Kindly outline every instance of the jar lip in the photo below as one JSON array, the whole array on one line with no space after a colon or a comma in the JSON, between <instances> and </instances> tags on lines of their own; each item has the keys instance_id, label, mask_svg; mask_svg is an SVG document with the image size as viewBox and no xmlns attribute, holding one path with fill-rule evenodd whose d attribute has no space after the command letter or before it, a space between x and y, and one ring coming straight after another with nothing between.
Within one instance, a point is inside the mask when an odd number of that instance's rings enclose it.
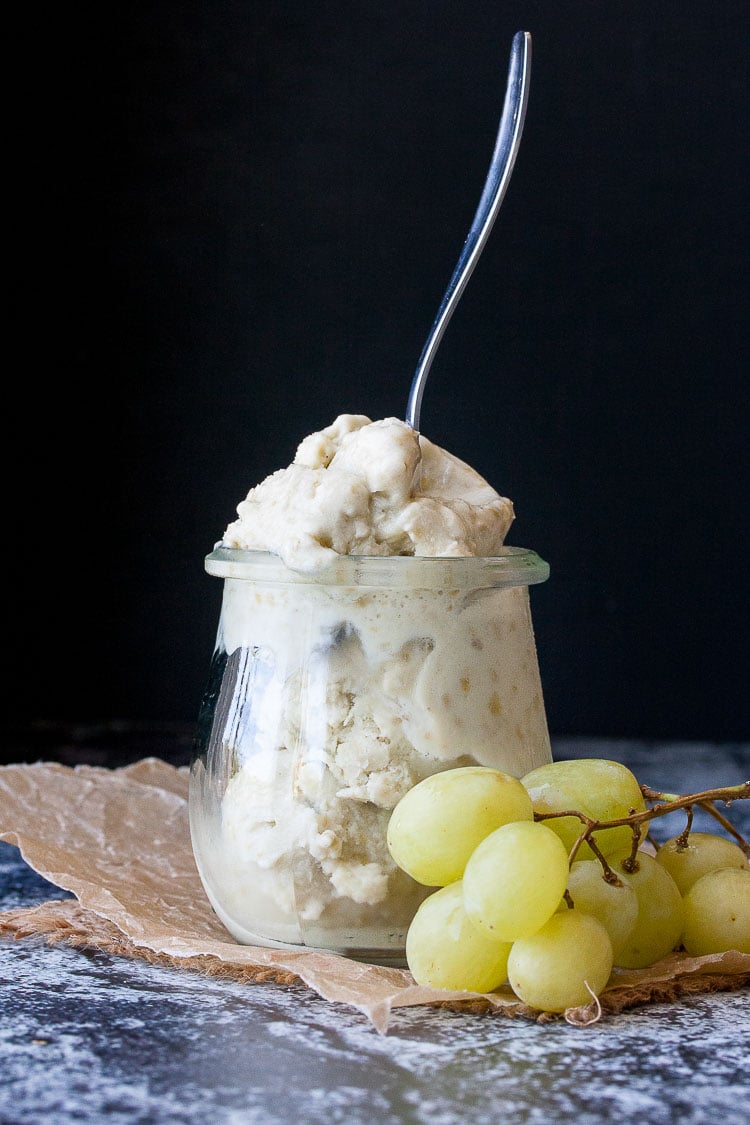
<instances>
[{"instance_id":1,"label":"jar lip","mask_svg":"<svg viewBox=\"0 0 750 1125\"><path fill-rule=\"evenodd\" d=\"M550 572L550 566L531 549L509 546L503 547L497 556L485 557L366 556L362 555L337 556L326 568L312 572L297 571L288 567L279 556L267 551L227 548L219 544L205 559L205 570L211 575L226 578L278 584L299 584L345 586L437 588L509 587L534 585L546 581Z\"/></svg>"}]
</instances>

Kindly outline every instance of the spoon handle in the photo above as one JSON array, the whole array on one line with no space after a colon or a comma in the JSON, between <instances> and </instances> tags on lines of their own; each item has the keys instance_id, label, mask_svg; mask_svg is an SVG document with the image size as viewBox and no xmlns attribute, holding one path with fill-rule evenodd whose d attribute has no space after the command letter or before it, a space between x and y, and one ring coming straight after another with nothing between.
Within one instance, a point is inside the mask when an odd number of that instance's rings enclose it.
<instances>
[{"instance_id":1,"label":"spoon handle","mask_svg":"<svg viewBox=\"0 0 750 1125\"><path fill-rule=\"evenodd\" d=\"M486 242L506 192L516 159L527 109L531 58L531 35L527 32L517 32L513 38L506 91L503 109L492 159L478 207L458 261L421 354L412 382L406 413L406 422L415 430L419 430L421 402L428 373L445 330Z\"/></svg>"}]
</instances>

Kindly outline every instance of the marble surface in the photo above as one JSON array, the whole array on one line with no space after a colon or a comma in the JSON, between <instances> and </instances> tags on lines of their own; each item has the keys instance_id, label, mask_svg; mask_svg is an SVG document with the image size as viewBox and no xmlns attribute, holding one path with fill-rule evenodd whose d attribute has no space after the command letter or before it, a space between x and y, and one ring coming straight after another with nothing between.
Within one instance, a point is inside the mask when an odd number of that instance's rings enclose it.
<instances>
[{"instance_id":1,"label":"marble surface","mask_svg":"<svg viewBox=\"0 0 750 1125\"><path fill-rule=\"evenodd\" d=\"M379 1035L359 1012L326 1002L302 987L232 984L129 960L42 945L34 940L0 941L0 1122L4 1125L65 1125L82 1122L248 1125L301 1121L307 1123L409 1123L558 1122L669 1125L747 1125L750 1113L750 991L697 997L677 1005L654 1005L622 1014L583 1030L559 1022L546 1025L415 1008L397 1011L388 1035ZM750 773L750 746L577 742L557 742L555 757L600 753L631 764L642 781L686 792L745 779ZM30 870L13 847L0 844L0 910L67 896ZM750 802L744 802L731 813L737 827L750 834Z\"/></svg>"}]
</instances>

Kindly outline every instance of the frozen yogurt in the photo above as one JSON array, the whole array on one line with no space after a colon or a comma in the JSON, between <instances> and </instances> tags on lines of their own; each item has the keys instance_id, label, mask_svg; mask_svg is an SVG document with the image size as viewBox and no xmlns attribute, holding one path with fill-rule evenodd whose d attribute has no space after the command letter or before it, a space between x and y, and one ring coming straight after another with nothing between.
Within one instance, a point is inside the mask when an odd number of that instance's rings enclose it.
<instances>
[{"instance_id":1,"label":"frozen yogurt","mask_svg":"<svg viewBox=\"0 0 750 1125\"><path fill-rule=\"evenodd\" d=\"M202 747L191 778L191 823L197 864L213 907L239 941L270 944L285 943L362 952L376 959L402 950L407 927L425 891L396 868L386 848L387 820L398 799L422 777L453 765L488 764L519 776L552 759L528 602L528 585L546 579L547 567L532 552L502 547L514 508L471 468L394 418L372 422L363 416L341 415L331 426L303 440L292 463L252 489L205 566L225 581L212 681L202 715Z\"/></svg>"}]
</instances>

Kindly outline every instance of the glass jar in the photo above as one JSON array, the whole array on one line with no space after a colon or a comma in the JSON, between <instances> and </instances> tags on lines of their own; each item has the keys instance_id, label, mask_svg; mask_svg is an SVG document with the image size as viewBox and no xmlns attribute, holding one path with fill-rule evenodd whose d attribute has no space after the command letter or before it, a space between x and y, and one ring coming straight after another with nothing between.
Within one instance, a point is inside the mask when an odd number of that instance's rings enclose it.
<instances>
[{"instance_id":1,"label":"glass jar","mask_svg":"<svg viewBox=\"0 0 750 1125\"><path fill-rule=\"evenodd\" d=\"M549 566L530 550L507 547L495 558L339 557L324 573L296 573L269 553L219 548L206 557L206 571L224 579L223 601L209 682L201 709L190 783L190 824L196 863L211 905L232 935L242 944L331 950L379 963L403 964L406 932L419 903L430 892L395 867L386 847L387 821L396 802L423 777L447 768L480 763L520 776L552 759L529 607L528 587L548 578Z\"/></svg>"}]
</instances>

